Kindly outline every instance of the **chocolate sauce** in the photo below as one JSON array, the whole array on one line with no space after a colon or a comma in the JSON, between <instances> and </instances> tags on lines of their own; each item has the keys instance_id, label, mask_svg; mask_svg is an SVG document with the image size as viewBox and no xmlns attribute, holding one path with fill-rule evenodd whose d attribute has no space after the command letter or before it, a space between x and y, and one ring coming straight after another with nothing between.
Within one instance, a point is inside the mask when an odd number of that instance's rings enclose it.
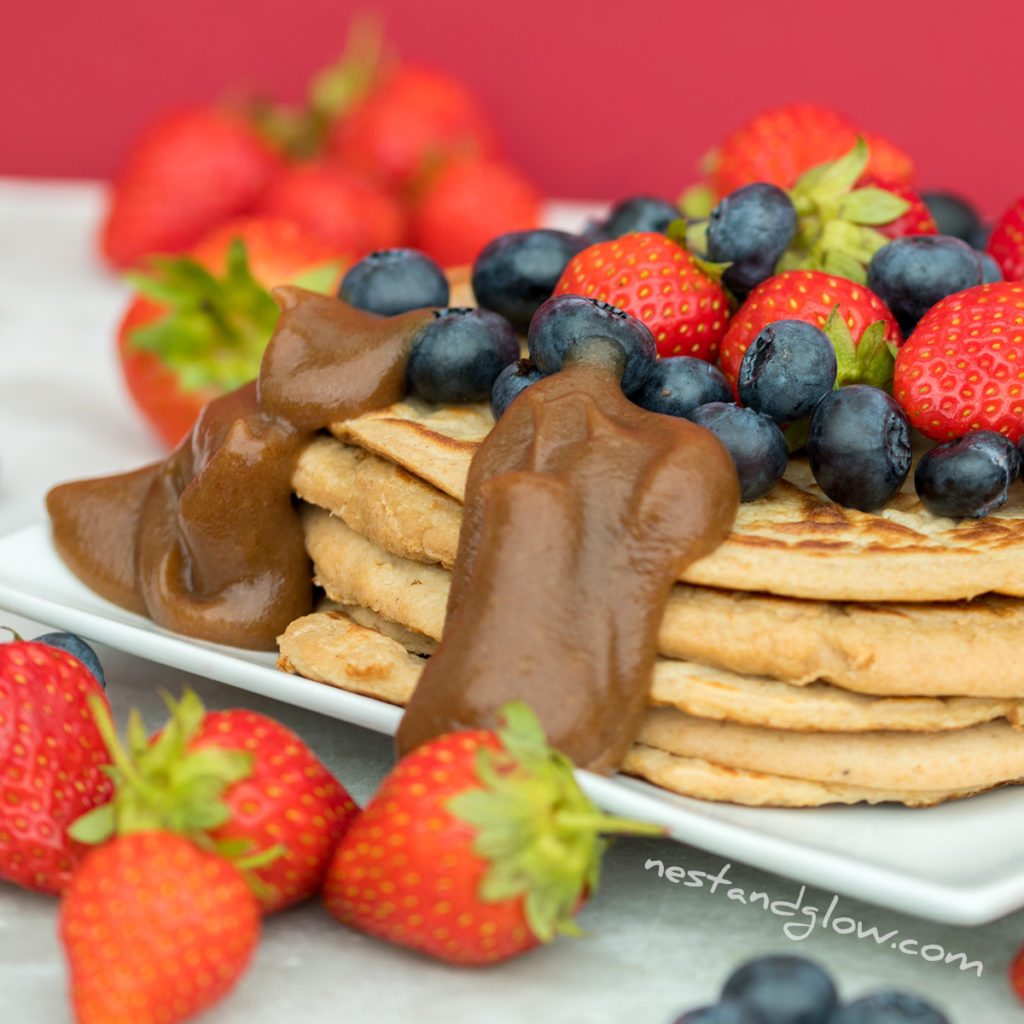
<instances>
[{"instance_id":1,"label":"chocolate sauce","mask_svg":"<svg viewBox=\"0 0 1024 1024\"><path fill-rule=\"evenodd\" d=\"M255 381L208 404L187 438L162 462L128 474L69 483L54 488L46 497L55 547L68 566L95 592L130 611L149 615L159 625L196 638L246 648L272 650L287 624L312 609L312 574L289 484L296 457L317 429L396 401L402 396L405 364L414 336L434 315L428 309L385 319L359 311L331 298L286 285L273 292L282 311Z\"/></svg>"},{"instance_id":2,"label":"chocolate sauce","mask_svg":"<svg viewBox=\"0 0 1024 1024\"><path fill-rule=\"evenodd\" d=\"M685 420L646 412L625 398L620 387L621 365L597 344L559 372L531 385L514 401L476 453L468 476L465 508L442 642L425 668L397 732L400 753L449 730L493 725L503 703L524 699L538 715L551 744L580 766L605 773L618 767L634 737L645 707L656 650L656 636L669 590L686 565L712 550L729 533L740 495L734 465L726 450L710 433Z\"/></svg>"},{"instance_id":3,"label":"chocolate sauce","mask_svg":"<svg viewBox=\"0 0 1024 1024\"><path fill-rule=\"evenodd\" d=\"M646 703L659 625L669 589L687 564L712 550L728 534L738 505L739 488L732 460L712 434L684 420L646 412L625 398L621 390L622 352L614 343L597 338L556 374L530 385L510 406L472 460L443 641L424 672L398 731L402 751L449 729L493 724L502 704L524 698L538 714L552 744L581 766L604 772L617 768L633 739ZM47 498L55 546L66 563L93 591L178 633L240 647L274 650L277 635L312 606L312 574L289 484L296 457L318 429L400 399L407 356L415 335L434 316L430 309L383 319L296 287L276 289L281 314L256 381L207 405L189 436L166 460L128 474L60 485Z\"/></svg>"}]
</instances>

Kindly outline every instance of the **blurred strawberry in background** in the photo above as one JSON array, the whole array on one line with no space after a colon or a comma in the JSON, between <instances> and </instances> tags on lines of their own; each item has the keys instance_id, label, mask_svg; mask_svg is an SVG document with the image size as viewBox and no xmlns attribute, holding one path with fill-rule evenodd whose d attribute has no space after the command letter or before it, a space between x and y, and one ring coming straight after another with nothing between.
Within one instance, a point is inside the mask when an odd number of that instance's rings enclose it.
<instances>
[{"instance_id":1,"label":"blurred strawberry in background","mask_svg":"<svg viewBox=\"0 0 1024 1024\"><path fill-rule=\"evenodd\" d=\"M441 161L454 157L494 157L500 154L496 131L478 98L458 80L436 69L412 64L398 67L384 77L350 112L334 121L326 145L329 157L340 165L374 178L396 191L412 189Z\"/></svg>"},{"instance_id":2,"label":"blurred strawberry in background","mask_svg":"<svg viewBox=\"0 0 1024 1024\"><path fill-rule=\"evenodd\" d=\"M305 103L292 107L262 96L202 105L159 115L134 141L113 184L98 246L107 264L118 269L142 265L148 256L186 252L207 232L235 216L256 212L292 220L353 260L371 251L414 242L440 263L468 262L495 233L539 226L540 195L518 169L502 161L496 129L480 101L458 78L436 68L400 62L386 45L379 25L369 19L354 20L345 52L336 63L311 75ZM447 218L463 211L488 214L478 228ZM468 188L466 201L432 198L439 191L451 196L456 181Z\"/></svg>"},{"instance_id":3,"label":"blurred strawberry in background","mask_svg":"<svg viewBox=\"0 0 1024 1024\"><path fill-rule=\"evenodd\" d=\"M375 249L398 247L405 242L407 213L395 195L378 182L322 161L305 161L289 165L270 182L258 205L258 212L295 221L339 251L350 253L356 259Z\"/></svg>"},{"instance_id":4,"label":"blurred strawberry in background","mask_svg":"<svg viewBox=\"0 0 1024 1024\"><path fill-rule=\"evenodd\" d=\"M212 106L194 106L163 113L142 132L129 152L113 187L100 241L102 254L113 267L122 268L140 264L148 254L181 252L191 246L212 226L251 210L281 167L281 158L244 117Z\"/></svg>"},{"instance_id":5,"label":"blurred strawberry in background","mask_svg":"<svg viewBox=\"0 0 1024 1024\"><path fill-rule=\"evenodd\" d=\"M719 198L748 183L762 180L789 189L805 171L819 164L835 160L852 148L858 135L867 141L870 157L867 172L877 182L900 185L911 185L914 175L913 161L901 148L882 136L866 130L836 110L816 103L794 102L761 112L728 134L705 159L709 183L715 197Z\"/></svg>"},{"instance_id":6,"label":"blurred strawberry in background","mask_svg":"<svg viewBox=\"0 0 1024 1024\"><path fill-rule=\"evenodd\" d=\"M526 177L513 165L506 161L468 156L455 156L444 161L426 177L410 205L412 245L430 255L441 266L454 266L472 263L483 248L493 239L508 232L529 230L538 226L541 215L541 197Z\"/></svg>"}]
</instances>

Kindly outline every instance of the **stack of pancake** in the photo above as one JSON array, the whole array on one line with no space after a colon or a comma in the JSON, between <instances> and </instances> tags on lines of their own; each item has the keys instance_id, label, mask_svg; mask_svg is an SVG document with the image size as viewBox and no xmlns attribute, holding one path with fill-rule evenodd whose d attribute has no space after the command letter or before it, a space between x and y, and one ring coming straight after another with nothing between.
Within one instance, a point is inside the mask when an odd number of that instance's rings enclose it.
<instances>
[{"instance_id":1,"label":"stack of pancake","mask_svg":"<svg viewBox=\"0 0 1024 1024\"><path fill-rule=\"evenodd\" d=\"M908 487L879 515L841 508L823 497L802 460L793 459L786 477L767 497L742 505L729 538L718 550L691 565L672 593L663 617L648 712L622 771L688 796L753 805L807 806L865 801L928 805L1024 779L1024 485L1016 483L1009 504L985 519L956 522L928 514ZM288 671L401 705L407 700L442 630L468 466L477 445L494 423L486 406L436 407L410 400L333 427L301 456L292 484L303 505L307 545L327 606L293 623L280 639L279 666Z\"/></svg>"}]
</instances>

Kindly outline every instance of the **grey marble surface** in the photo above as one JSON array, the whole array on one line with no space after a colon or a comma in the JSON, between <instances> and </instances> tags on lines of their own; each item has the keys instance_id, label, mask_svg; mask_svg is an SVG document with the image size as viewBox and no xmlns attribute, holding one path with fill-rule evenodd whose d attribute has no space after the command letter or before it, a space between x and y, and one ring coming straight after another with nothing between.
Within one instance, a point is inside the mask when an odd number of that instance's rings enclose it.
<instances>
[{"instance_id":1,"label":"grey marble surface","mask_svg":"<svg viewBox=\"0 0 1024 1024\"><path fill-rule=\"evenodd\" d=\"M386 1024L425 1021L567 1024L629 1020L633 1024L669 1024L680 1010L713 1000L727 972L747 957L768 953L805 954L829 968L846 998L883 986L905 987L927 995L959 1024L1024 1021L1024 1010L1006 986L1006 965L1024 940L1024 912L973 928L942 925L817 888L781 877L675 841L629 839L615 842L606 859L602 887L581 914L586 937L563 941L492 970L462 970L437 964L339 927L315 901L267 920L254 964L232 995L200 1018L213 1024L232 1022L326 1024L353 1018ZM112 338L125 290L98 266L89 247L101 193L94 185L0 181L0 535L42 518L42 495L50 484L66 478L135 467L160 453L121 391ZM304 736L359 802L367 799L394 759L389 738L307 711L100 647L113 706L120 721L134 705L153 726L162 720L159 686L177 693L188 682L212 707L249 706L280 719ZM56 901L0 882L0 1021L4 1024L65 1024L70 1021L64 963L55 932ZM707 873L700 889L675 883L657 872L656 863ZM0 609L0 621L31 637L46 627ZM786 918L786 903L797 900L821 914ZM746 897L767 892L775 912ZM861 937L844 922L860 922ZM964 956L946 963L945 953Z\"/></svg>"}]
</instances>

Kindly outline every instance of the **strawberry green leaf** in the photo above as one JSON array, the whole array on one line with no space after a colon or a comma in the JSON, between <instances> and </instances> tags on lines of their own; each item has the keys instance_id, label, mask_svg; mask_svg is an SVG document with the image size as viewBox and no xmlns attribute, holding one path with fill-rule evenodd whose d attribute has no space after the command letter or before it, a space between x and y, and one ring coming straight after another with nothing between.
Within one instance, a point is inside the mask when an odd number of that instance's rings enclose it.
<instances>
[{"instance_id":1,"label":"strawberry green leaf","mask_svg":"<svg viewBox=\"0 0 1024 1024\"><path fill-rule=\"evenodd\" d=\"M849 378L854 373L856 365L856 346L849 328L840 311L840 307L837 303L832 309L823 329L831 341L836 352L837 360L837 374L836 387L852 382Z\"/></svg>"},{"instance_id":2,"label":"strawberry green leaf","mask_svg":"<svg viewBox=\"0 0 1024 1024\"><path fill-rule=\"evenodd\" d=\"M549 941L556 932L577 933L573 913L597 877L606 832L662 834L663 830L650 824L611 817L598 810L578 786L570 761L549 747L533 712L521 701L506 705L497 734L502 749L480 749L476 764L477 783L448 800L448 811L474 828L474 851L490 864L480 886L480 898L491 901L521 897L529 927L541 941Z\"/></svg>"},{"instance_id":3,"label":"strawberry green leaf","mask_svg":"<svg viewBox=\"0 0 1024 1024\"><path fill-rule=\"evenodd\" d=\"M84 844L97 845L111 836L115 830L115 809L109 802L96 807L77 818L67 829L67 834L73 839Z\"/></svg>"},{"instance_id":4,"label":"strawberry green leaf","mask_svg":"<svg viewBox=\"0 0 1024 1024\"><path fill-rule=\"evenodd\" d=\"M838 211L841 218L856 224L869 225L883 225L897 219L909 210L911 204L906 200L884 189L873 187L864 187L850 192L839 201Z\"/></svg>"},{"instance_id":5,"label":"strawberry green leaf","mask_svg":"<svg viewBox=\"0 0 1024 1024\"><path fill-rule=\"evenodd\" d=\"M876 321L867 327L861 337L857 352L857 360L860 371L860 382L878 387L887 388L891 383L894 371L894 357L890 346L885 337L885 324L881 321Z\"/></svg>"},{"instance_id":6,"label":"strawberry green leaf","mask_svg":"<svg viewBox=\"0 0 1024 1024\"><path fill-rule=\"evenodd\" d=\"M869 155L868 147L864 139L858 136L856 143L849 151L837 160L818 165L805 172L793 186L793 193L809 197L819 204L824 201L835 200L840 196L850 191L866 169Z\"/></svg>"},{"instance_id":7,"label":"strawberry green leaf","mask_svg":"<svg viewBox=\"0 0 1024 1024\"><path fill-rule=\"evenodd\" d=\"M858 262L866 264L887 239L873 228L857 225L847 221L836 219L824 225L821 238L821 247L826 252L841 252Z\"/></svg>"},{"instance_id":8,"label":"strawberry green leaf","mask_svg":"<svg viewBox=\"0 0 1024 1024\"><path fill-rule=\"evenodd\" d=\"M666 237L670 240L692 252L695 251L706 252L706 239L707 223L706 218L688 218L680 217L670 222L665 231ZM691 244L695 247L691 249Z\"/></svg>"},{"instance_id":9,"label":"strawberry green leaf","mask_svg":"<svg viewBox=\"0 0 1024 1024\"><path fill-rule=\"evenodd\" d=\"M199 698L189 688L179 703L164 695L172 716L156 738L149 739L137 711L130 712L126 747L119 740L104 701L90 701L90 708L113 762L109 773L115 784L115 793L101 813L91 812L72 824L72 835L84 842L100 842L112 835L153 829L168 830L185 835L199 843L210 843L206 833L227 821L231 813L222 796L230 786L252 773L253 755L247 751L211 746L194 749L188 747L202 726L205 710Z\"/></svg>"},{"instance_id":10,"label":"strawberry green leaf","mask_svg":"<svg viewBox=\"0 0 1024 1024\"><path fill-rule=\"evenodd\" d=\"M817 261L817 265L825 272L832 275L842 277L860 284L866 283L866 272L864 266L853 257L839 250L828 250L821 259Z\"/></svg>"},{"instance_id":11,"label":"strawberry green leaf","mask_svg":"<svg viewBox=\"0 0 1024 1024\"><path fill-rule=\"evenodd\" d=\"M886 387L893 377L894 357L885 339L885 325L883 321L877 321L868 326L862 334L859 342L855 343L837 305L832 311L824 328L836 350L838 367L836 388L852 384L868 384L878 387Z\"/></svg>"},{"instance_id":12,"label":"strawberry green leaf","mask_svg":"<svg viewBox=\"0 0 1024 1024\"><path fill-rule=\"evenodd\" d=\"M145 276L136 274L130 278L140 293L166 307L165 315L133 330L127 340L130 347L155 354L176 376L183 391L196 391L213 388L223 392L233 390L257 376L262 353L277 321L279 308L267 289L252 276L243 243L236 239L228 249L224 276L217 278L189 257L155 260L153 272Z\"/></svg>"},{"instance_id":13,"label":"strawberry green leaf","mask_svg":"<svg viewBox=\"0 0 1024 1024\"><path fill-rule=\"evenodd\" d=\"M716 200L714 194L709 186L705 184L695 184L684 191L677 201L678 206L687 219L698 219L707 218L716 205Z\"/></svg>"}]
</instances>

